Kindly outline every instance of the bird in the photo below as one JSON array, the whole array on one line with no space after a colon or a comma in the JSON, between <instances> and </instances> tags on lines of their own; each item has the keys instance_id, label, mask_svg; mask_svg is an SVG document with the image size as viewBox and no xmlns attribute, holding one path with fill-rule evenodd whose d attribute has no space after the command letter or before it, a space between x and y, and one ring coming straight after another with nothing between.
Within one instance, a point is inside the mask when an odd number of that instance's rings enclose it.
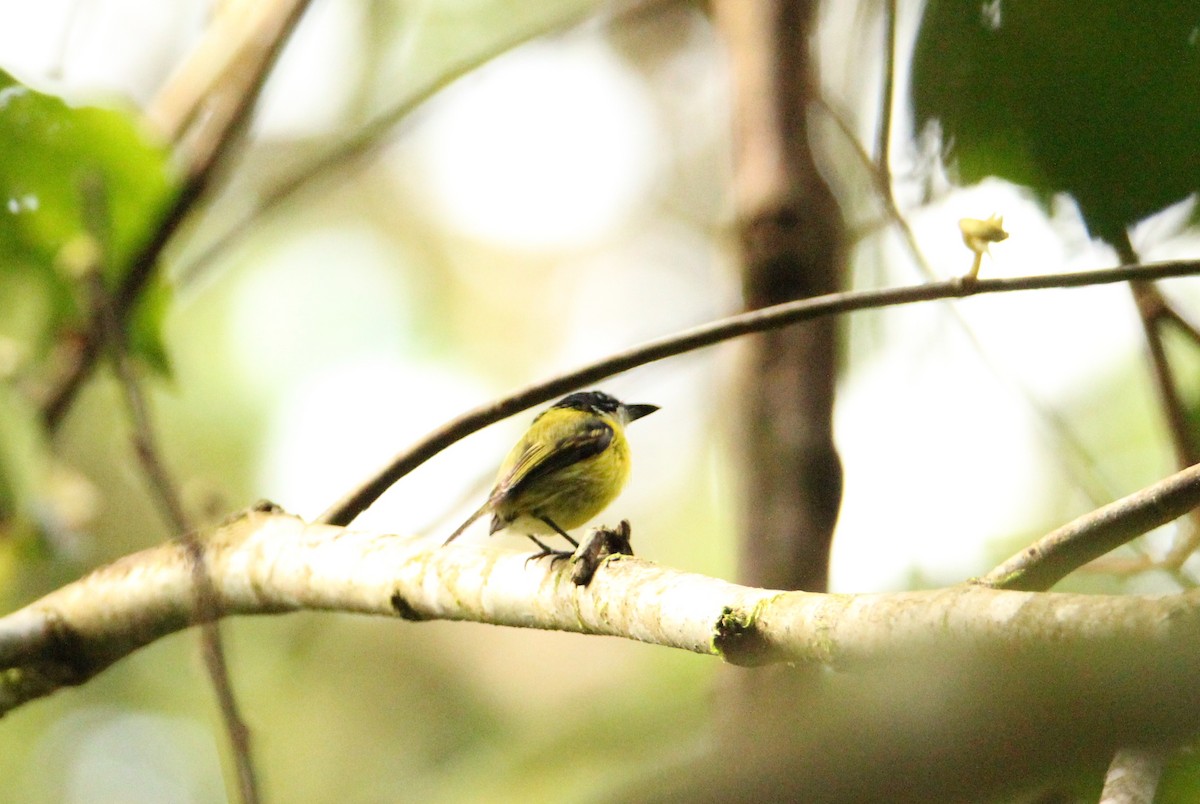
<instances>
[{"instance_id":1,"label":"bird","mask_svg":"<svg viewBox=\"0 0 1200 804\"><path fill-rule=\"evenodd\" d=\"M443 546L457 539L474 521L491 512L490 535L506 528L524 532L541 550L527 560L550 556L563 559L572 553L554 550L537 536L559 534L577 548L579 543L567 533L597 515L614 500L627 481L630 470L630 451L625 435L626 425L660 409L653 404L625 404L604 392L594 390L569 394L538 415L501 464L494 487L485 502L444 541Z\"/></svg>"}]
</instances>

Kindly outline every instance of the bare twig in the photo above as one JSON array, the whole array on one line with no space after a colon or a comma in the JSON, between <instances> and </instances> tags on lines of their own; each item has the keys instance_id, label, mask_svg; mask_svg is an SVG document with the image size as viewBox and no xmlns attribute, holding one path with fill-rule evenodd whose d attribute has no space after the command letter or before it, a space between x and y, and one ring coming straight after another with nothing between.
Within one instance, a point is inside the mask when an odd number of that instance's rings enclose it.
<instances>
[{"instance_id":1,"label":"bare twig","mask_svg":"<svg viewBox=\"0 0 1200 804\"><path fill-rule=\"evenodd\" d=\"M824 98L818 98L816 103L819 108L823 109L851 147L857 157L864 167L875 188L876 194L884 208L884 215L887 220L897 227L920 272L930 281L935 281L940 278L928 261L919 245L914 232L899 208L893 189L890 173L882 172L860 141L845 117Z\"/></svg>"},{"instance_id":2,"label":"bare twig","mask_svg":"<svg viewBox=\"0 0 1200 804\"><path fill-rule=\"evenodd\" d=\"M1164 411L1164 415L1179 466L1188 466L1200 460L1200 452L1194 442L1187 419L1186 407L1180 396L1173 370L1167 357L1161 326L1164 322L1181 319L1177 316L1173 319L1167 312L1170 304L1150 282L1138 281L1130 285L1139 318L1142 323L1151 360L1151 369ZM1137 256L1127 238L1123 244L1118 244L1118 254L1123 264L1136 264Z\"/></svg>"},{"instance_id":3,"label":"bare twig","mask_svg":"<svg viewBox=\"0 0 1200 804\"><path fill-rule=\"evenodd\" d=\"M100 178L94 176L84 182L82 190L84 219L95 245L97 260L85 272L94 329L102 346L106 346L127 405L136 455L153 492L152 496L159 507L169 528L182 534L191 530L176 487L160 455L148 409L127 350L127 343L103 277L102 265L111 253L109 233L109 216L105 191Z\"/></svg>"},{"instance_id":4,"label":"bare twig","mask_svg":"<svg viewBox=\"0 0 1200 804\"><path fill-rule=\"evenodd\" d=\"M193 531L178 491L158 448L148 406L129 355L123 330L105 284L99 265L93 265L86 275L93 313L94 330L100 337L100 344L107 347L128 410L135 453L152 490L152 497L171 529L179 533L191 559L192 577L201 628L201 643L206 668L216 696L235 759L242 801L246 804L259 802L257 778L251 751L249 730L240 714L230 679L217 620L218 613L215 590L204 566L204 549ZM84 216L102 258L109 253L109 221L104 190L98 180L84 183L83 194Z\"/></svg>"},{"instance_id":5,"label":"bare twig","mask_svg":"<svg viewBox=\"0 0 1200 804\"><path fill-rule=\"evenodd\" d=\"M595 9L585 9L571 12L533 29L509 35L479 52L461 59L413 91L404 99L337 143L272 187L262 192L256 205L178 270L179 286L186 286L196 281L209 265L261 222L263 218L303 191L318 188L320 180L332 180L338 171L366 158L387 143L387 135L426 102L460 79L499 57L531 41L577 25L594 17ZM655 9L669 4L671 0L652 0L634 4L613 14L613 19L623 19L636 14L650 13Z\"/></svg>"},{"instance_id":6,"label":"bare twig","mask_svg":"<svg viewBox=\"0 0 1200 804\"><path fill-rule=\"evenodd\" d=\"M841 292L777 305L734 316L653 341L526 388L458 416L437 429L394 458L392 462L325 511L317 521L329 524L348 524L400 478L458 440L489 425L579 387L652 362L723 342L743 335L786 326L820 317L868 309L992 293L1077 287L1124 282L1133 279L1156 279L1200 274L1200 261L1178 261L1062 274L984 279L965 284L957 279L893 288Z\"/></svg>"},{"instance_id":7,"label":"bare twig","mask_svg":"<svg viewBox=\"0 0 1200 804\"><path fill-rule=\"evenodd\" d=\"M885 0L882 5L883 14L884 62L883 84L881 88L880 109L880 121L877 136L876 163L879 175L887 178L889 185L888 196L892 195L890 187L890 144L894 98L896 39L896 0Z\"/></svg>"},{"instance_id":8,"label":"bare twig","mask_svg":"<svg viewBox=\"0 0 1200 804\"><path fill-rule=\"evenodd\" d=\"M1172 320L1167 311L1171 306L1150 281L1131 281L1129 287L1145 337L1152 376L1158 395L1178 467L1193 467L1200 459L1200 451L1192 435L1174 371L1167 356L1163 335L1163 324ZM1125 747L1118 751L1111 762L1104 789L1104 800L1127 802L1152 801L1166 759L1165 748L1149 752L1139 747ZM1193 507L1190 519L1192 531L1191 538L1177 538L1166 563L1171 571L1179 573L1184 562L1195 548L1200 530L1200 509ZM1139 258L1126 231L1122 230L1120 239L1113 244L1123 264L1136 264ZM1183 320L1180 315L1173 320Z\"/></svg>"},{"instance_id":9,"label":"bare twig","mask_svg":"<svg viewBox=\"0 0 1200 804\"><path fill-rule=\"evenodd\" d=\"M1172 324L1195 346L1200 347L1200 324L1188 316L1175 305L1164 297L1165 304L1160 313L1165 321Z\"/></svg>"},{"instance_id":10,"label":"bare twig","mask_svg":"<svg viewBox=\"0 0 1200 804\"><path fill-rule=\"evenodd\" d=\"M1135 301L1145 333L1153 377L1164 409L1164 413L1176 459L1180 465L1187 465L1200 459L1200 454L1194 445L1188 422L1186 406L1180 396L1174 372L1168 359L1160 325L1166 303L1156 288L1147 283L1132 283Z\"/></svg>"},{"instance_id":11,"label":"bare twig","mask_svg":"<svg viewBox=\"0 0 1200 804\"><path fill-rule=\"evenodd\" d=\"M1153 381L1162 407L1165 422L1178 467L1190 466L1200 461L1200 447L1191 431L1186 406L1180 394L1177 380L1167 355L1163 334L1165 325L1173 323L1181 327L1185 333L1190 333L1191 327L1185 318L1174 310L1155 285L1148 281L1135 281L1130 283L1130 289L1145 338ZM1189 516L1190 533L1177 538L1163 564L1170 571L1178 573L1184 563L1200 543L1200 510ZM1123 233L1122 239L1114 245L1122 264L1135 264L1138 258L1127 233Z\"/></svg>"}]
</instances>

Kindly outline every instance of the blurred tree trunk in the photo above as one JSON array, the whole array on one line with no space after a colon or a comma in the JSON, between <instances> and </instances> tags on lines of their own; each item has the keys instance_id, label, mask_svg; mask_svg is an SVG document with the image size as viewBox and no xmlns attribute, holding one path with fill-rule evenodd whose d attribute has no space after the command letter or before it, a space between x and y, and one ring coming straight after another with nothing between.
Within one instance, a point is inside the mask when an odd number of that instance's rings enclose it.
<instances>
[{"instance_id":1,"label":"blurred tree trunk","mask_svg":"<svg viewBox=\"0 0 1200 804\"><path fill-rule=\"evenodd\" d=\"M715 19L729 51L733 78L735 184L745 303L750 309L838 290L844 261L843 224L836 201L816 167L808 136L808 111L818 92L811 50L817 7L815 0L714 0ZM739 396L742 405L741 474L745 479L738 581L755 587L825 591L827 584L829 549L841 496L841 465L832 440L832 410L838 355L837 325L832 318L755 337L748 345Z\"/></svg>"},{"instance_id":2,"label":"blurred tree trunk","mask_svg":"<svg viewBox=\"0 0 1200 804\"><path fill-rule=\"evenodd\" d=\"M744 299L750 309L838 290L843 260L843 225L835 199L818 171L809 143L808 110L818 91L810 48L816 20L816 0L714 0L715 21L728 49L733 81L734 174ZM831 318L757 336L746 344L739 389L742 505L738 576L741 583L766 588L826 591L830 546L841 497L842 471L832 438L832 411L837 365L837 323ZM804 726L795 717L820 689L820 677L809 669L776 666L756 669L728 668L720 720L723 753L740 757L751 782L773 754L801 742Z\"/></svg>"}]
</instances>

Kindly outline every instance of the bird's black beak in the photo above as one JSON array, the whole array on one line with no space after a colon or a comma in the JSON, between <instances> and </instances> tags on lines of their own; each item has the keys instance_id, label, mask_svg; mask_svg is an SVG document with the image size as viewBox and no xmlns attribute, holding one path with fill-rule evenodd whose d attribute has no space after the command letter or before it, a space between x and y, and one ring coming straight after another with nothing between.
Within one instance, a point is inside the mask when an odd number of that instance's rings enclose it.
<instances>
[{"instance_id":1,"label":"bird's black beak","mask_svg":"<svg viewBox=\"0 0 1200 804\"><path fill-rule=\"evenodd\" d=\"M631 405L624 405L628 421L631 422L659 410L659 406L648 404L629 404Z\"/></svg>"}]
</instances>

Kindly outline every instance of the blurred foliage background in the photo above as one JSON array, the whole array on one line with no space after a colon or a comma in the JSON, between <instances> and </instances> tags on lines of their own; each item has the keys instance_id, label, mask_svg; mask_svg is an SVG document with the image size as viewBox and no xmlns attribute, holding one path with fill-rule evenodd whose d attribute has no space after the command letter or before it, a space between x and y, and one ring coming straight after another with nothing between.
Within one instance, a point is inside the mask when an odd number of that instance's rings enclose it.
<instances>
[{"instance_id":1,"label":"blurred foliage background","mask_svg":"<svg viewBox=\"0 0 1200 804\"><path fill-rule=\"evenodd\" d=\"M209 523L262 496L311 517L420 434L489 397L621 348L738 310L738 279L731 248L728 81L720 41L701 3L659 2L631 11L575 0L528 4L488 0L317 0L298 28L267 86L246 142L223 169L218 189L170 245L155 303L134 325L164 453L195 519ZM1172 457L1143 360L1140 327L1125 288L1096 288L874 312L851 319L837 421L847 483L831 573L834 591L876 591L948 584L976 574L1055 525L1173 471ZM604 797L644 772L694 756L707 746L717 666L713 660L615 640L447 623L419 624L306 614L225 622L223 631L268 801L566 801ZM160 520L134 457L120 394L107 368L96 374L52 438L39 424L37 394L88 314L63 252L83 228L76 187L88 170L104 174L116 257L125 252L176 181L167 155L137 115L205 28L208 0L79 0L0 6L0 454L0 602L11 611L103 562L174 536ZM1155 141L1055 173L1064 139L1101 151L1113 132L1026 89L1108 99L1115 65L1061 76L970 40L1006 28L999 3L930 25L956 34L918 40L920 18L956 4L900 5L891 165L897 200L933 274L960 275L971 265L955 221L1000 212L1012 237L994 248L984 275L1067 271L1116 263L1107 235L1127 224L1143 260L1195 256L1196 149L1182 143L1197 101L1195 3L1130 42L1178 33L1176 72L1148 70L1141 82L1154 90L1137 113L1164 121ZM30 802L225 801L224 741L192 633L156 644L84 686L20 708L0 724L0 799ZM734 343L631 372L603 385L617 396L665 408L631 432L636 467L629 489L603 518L631 517L639 555L690 571L732 577L736 470L727 460L729 419L738 346ZM854 286L920 281L921 272L880 202L859 150L875 142L884 59L877 4L827 4L818 41L827 106L818 110L819 148L855 236ZM478 499L527 415L461 442L404 480L362 518L366 526L441 539ZM392 126L361 155L341 158L264 211L276 187L462 62L493 50L507 51ZM1085 574L1068 585L1106 591L1167 591L1180 576ZM1196 350L1174 349L1193 421L1200 407ZM1200 306L1195 281L1166 286L1183 308ZM1105 207L1101 187L1127 187L1138 176L1133 200ZM1135 548L1159 556L1178 534L1167 528ZM1079 45L1086 53L1114 35L1100 25ZM511 49L503 44L550 27L556 32ZM967 53L994 61L963 67Z\"/></svg>"}]
</instances>

